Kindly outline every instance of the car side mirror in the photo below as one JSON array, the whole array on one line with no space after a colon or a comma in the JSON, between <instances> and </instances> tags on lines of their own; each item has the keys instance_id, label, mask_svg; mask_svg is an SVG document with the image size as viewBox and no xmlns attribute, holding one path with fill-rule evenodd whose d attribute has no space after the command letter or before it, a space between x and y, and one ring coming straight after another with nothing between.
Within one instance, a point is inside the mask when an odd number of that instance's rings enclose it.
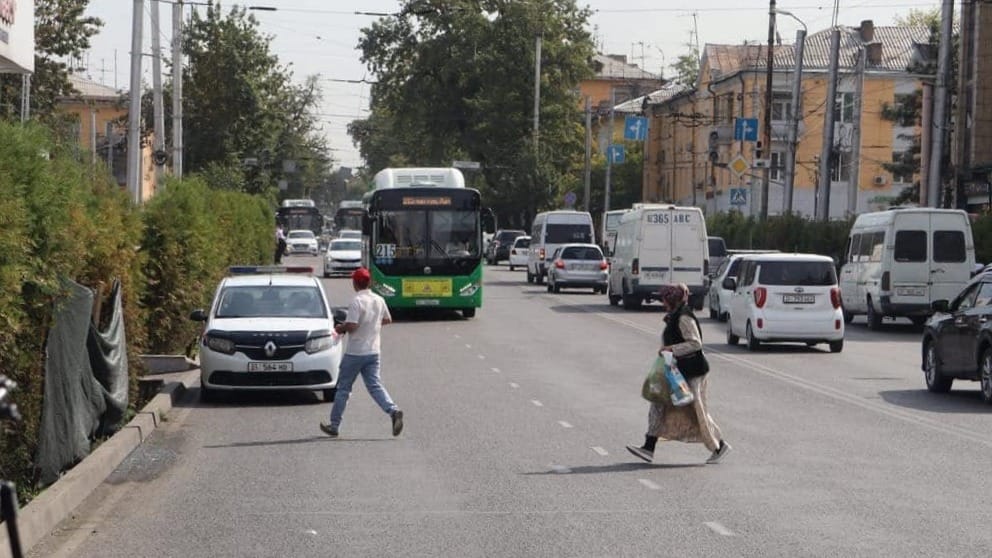
<instances>
[{"instance_id":1,"label":"car side mirror","mask_svg":"<svg viewBox=\"0 0 992 558\"><path fill-rule=\"evenodd\" d=\"M495 234L497 222L495 214L491 208L483 208L481 212L481 222L483 230L486 234Z\"/></svg>"},{"instance_id":2,"label":"car side mirror","mask_svg":"<svg viewBox=\"0 0 992 558\"><path fill-rule=\"evenodd\" d=\"M332 310L332 315L334 324L337 325L345 323L347 319L347 312L343 309L337 308Z\"/></svg>"},{"instance_id":3,"label":"car side mirror","mask_svg":"<svg viewBox=\"0 0 992 558\"><path fill-rule=\"evenodd\" d=\"M937 300L932 302L931 307L934 312L943 313L949 313L949 302L946 300Z\"/></svg>"},{"instance_id":4,"label":"car side mirror","mask_svg":"<svg viewBox=\"0 0 992 558\"><path fill-rule=\"evenodd\" d=\"M737 283L736 279L732 277L729 277L723 280L722 286L724 289L734 291L737 289Z\"/></svg>"},{"instance_id":5,"label":"car side mirror","mask_svg":"<svg viewBox=\"0 0 992 558\"><path fill-rule=\"evenodd\" d=\"M189 319L193 321L206 322L208 319L207 315L205 311L201 309L196 309L189 314Z\"/></svg>"}]
</instances>

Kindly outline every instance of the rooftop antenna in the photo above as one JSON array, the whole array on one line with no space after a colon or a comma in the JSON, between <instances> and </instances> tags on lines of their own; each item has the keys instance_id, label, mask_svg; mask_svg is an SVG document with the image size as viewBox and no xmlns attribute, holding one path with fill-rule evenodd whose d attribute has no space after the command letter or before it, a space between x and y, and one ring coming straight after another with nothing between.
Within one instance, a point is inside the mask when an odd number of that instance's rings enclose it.
<instances>
[{"instance_id":1,"label":"rooftop antenna","mask_svg":"<svg viewBox=\"0 0 992 558\"><path fill-rule=\"evenodd\" d=\"M838 0L834 0L834 3L832 17L832 27L836 27L838 24L840 1Z\"/></svg>"}]
</instances>

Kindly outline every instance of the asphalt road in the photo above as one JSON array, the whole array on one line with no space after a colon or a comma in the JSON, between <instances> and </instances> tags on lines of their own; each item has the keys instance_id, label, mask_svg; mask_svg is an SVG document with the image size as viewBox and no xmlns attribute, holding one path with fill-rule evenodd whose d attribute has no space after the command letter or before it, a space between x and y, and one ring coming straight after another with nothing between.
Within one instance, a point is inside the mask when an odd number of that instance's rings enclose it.
<instances>
[{"instance_id":1,"label":"asphalt road","mask_svg":"<svg viewBox=\"0 0 992 558\"><path fill-rule=\"evenodd\" d=\"M734 449L719 465L702 465L709 452L699 444L660 443L654 465L634 460L623 445L643 441L648 404L639 398L640 385L656 350L662 315L656 304L633 313L609 306L605 296L583 291L550 294L504 265L487 268L483 309L470 321L453 314L409 317L384 329L384 383L406 413L406 431L393 439L388 419L357 385L338 440L326 439L316 427L330 409L313 394L236 397L217 405L200 404L194 390L161 427L33 556L129 557L140 556L945 556L987 556L992 545L992 483L986 474L992 453L992 408L983 405L973 384L961 384L949 396L926 393L919 368L919 331L908 324L870 333L860 319L850 326L842 354L798 346L773 347L754 354L724 345L724 325L701 319L711 362L710 408ZM335 304L346 304L352 292L347 278L325 280Z\"/></svg>"}]
</instances>

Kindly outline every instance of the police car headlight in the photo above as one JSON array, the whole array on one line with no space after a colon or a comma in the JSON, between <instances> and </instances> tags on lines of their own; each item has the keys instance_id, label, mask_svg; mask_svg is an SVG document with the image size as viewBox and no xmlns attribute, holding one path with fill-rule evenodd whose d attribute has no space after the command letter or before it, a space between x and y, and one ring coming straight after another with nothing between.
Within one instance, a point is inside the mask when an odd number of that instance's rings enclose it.
<instances>
[{"instance_id":1,"label":"police car headlight","mask_svg":"<svg viewBox=\"0 0 992 558\"><path fill-rule=\"evenodd\" d=\"M471 296L475 294L479 289L479 285L475 283L470 283L462 287L459 291L460 296Z\"/></svg>"},{"instance_id":2,"label":"police car headlight","mask_svg":"<svg viewBox=\"0 0 992 558\"><path fill-rule=\"evenodd\" d=\"M333 338L329 335L324 335L308 339L305 344L305 351L309 354L315 353L329 349L332 345Z\"/></svg>"},{"instance_id":3,"label":"police car headlight","mask_svg":"<svg viewBox=\"0 0 992 558\"><path fill-rule=\"evenodd\" d=\"M206 345L212 350L220 353L229 354L234 354L235 350L235 344L231 340L208 335L206 338Z\"/></svg>"},{"instance_id":4,"label":"police car headlight","mask_svg":"<svg viewBox=\"0 0 992 558\"><path fill-rule=\"evenodd\" d=\"M395 296L396 292L394 288L389 285L382 283L378 283L373 285L373 290L382 296L386 297L390 297Z\"/></svg>"}]
</instances>

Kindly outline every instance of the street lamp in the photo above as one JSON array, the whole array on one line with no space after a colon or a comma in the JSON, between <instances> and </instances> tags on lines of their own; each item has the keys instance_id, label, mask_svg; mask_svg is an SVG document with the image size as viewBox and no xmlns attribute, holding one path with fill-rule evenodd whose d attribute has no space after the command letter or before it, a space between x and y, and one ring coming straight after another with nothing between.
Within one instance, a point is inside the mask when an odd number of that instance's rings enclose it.
<instances>
[{"instance_id":1,"label":"street lamp","mask_svg":"<svg viewBox=\"0 0 992 558\"><path fill-rule=\"evenodd\" d=\"M793 199L795 179L796 157L798 134L798 128L801 117L801 99L804 45L806 35L808 29L805 23L791 12L776 8L775 13L787 16L798 22L803 27L796 32L795 53L796 70L794 73L791 96L791 113L787 131L787 148L785 166L785 179L783 201L783 213L791 213L793 209Z\"/></svg>"}]
</instances>

